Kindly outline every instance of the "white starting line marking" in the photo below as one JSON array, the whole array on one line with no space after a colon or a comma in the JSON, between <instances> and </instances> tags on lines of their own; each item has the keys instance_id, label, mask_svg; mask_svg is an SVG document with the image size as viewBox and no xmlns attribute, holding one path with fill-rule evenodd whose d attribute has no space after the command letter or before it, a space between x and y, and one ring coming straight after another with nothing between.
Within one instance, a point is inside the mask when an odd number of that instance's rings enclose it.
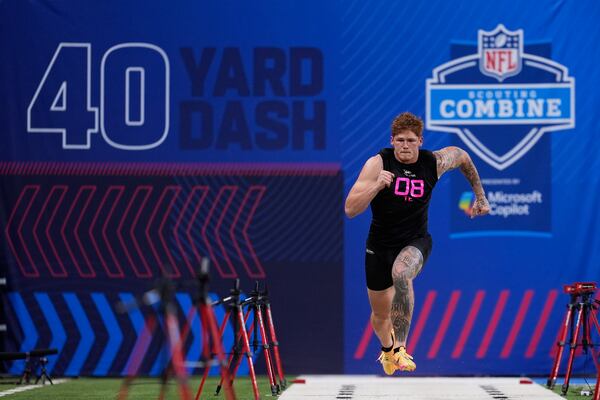
<instances>
[{"instance_id":1,"label":"white starting line marking","mask_svg":"<svg viewBox=\"0 0 600 400\"><path fill-rule=\"evenodd\" d=\"M20 385L12 389L7 390L3 391L0 391L0 397L3 397L11 395L17 393L23 392L34 389L39 388L51 386L49 382L44 385L39 384L35 385ZM68 381L68 379L55 379L57 380L53 380L54 385L60 384Z\"/></svg>"},{"instance_id":2,"label":"white starting line marking","mask_svg":"<svg viewBox=\"0 0 600 400\"><path fill-rule=\"evenodd\" d=\"M282 400L319 399L349 400L354 399L364 400L371 399L377 400L396 399L427 400L539 400L552 400L565 399L534 382L527 384L520 383L522 378L441 378L387 377L342 375L338 376L314 375L298 377L305 380L304 384L300 383L291 385L278 399Z\"/></svg>"}]
</instances>

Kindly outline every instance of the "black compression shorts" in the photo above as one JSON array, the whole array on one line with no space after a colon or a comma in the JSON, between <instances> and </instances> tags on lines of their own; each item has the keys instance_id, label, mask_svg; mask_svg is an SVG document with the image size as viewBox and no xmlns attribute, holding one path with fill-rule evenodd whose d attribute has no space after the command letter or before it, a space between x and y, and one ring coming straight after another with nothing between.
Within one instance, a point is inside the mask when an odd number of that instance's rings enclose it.
<instances>
[{"instance_id":1,"label":"black compression shorts","mask_svg":"<svg viewBox=\"0 0 600 400\"><path fill-rule=\"evenodd\" d=\"M416 238L407 242L402 246L393 248L377 246L371 243L367 243L365 259L365 266L367 287L371 290L379 291L387 289L393 285L392 275L391 273L393 264L396 258L402 249L408 246L413 246L420 250L423 256L423 265L427 260L432 250L432 240L430 235Z\"/></svg>"}]
</instances>

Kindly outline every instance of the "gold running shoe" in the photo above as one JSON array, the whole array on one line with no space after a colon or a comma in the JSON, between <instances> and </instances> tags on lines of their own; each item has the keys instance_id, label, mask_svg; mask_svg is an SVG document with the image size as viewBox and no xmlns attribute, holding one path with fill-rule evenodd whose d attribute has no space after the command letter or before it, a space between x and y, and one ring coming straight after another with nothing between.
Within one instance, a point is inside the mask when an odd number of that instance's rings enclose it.
<instances>
[{"instance_id":1,"label":"gold running shoe","mask_svg":"<svg viewBox=\"0 0 600 400\"><path fill-rule=\"evenodd\" d=\"M382 365L384 371L386 375L393 375L398 368L395 358L395 355L392 350L386 352L382 350L378 359L377 359Z\"/></svg>"},{"instance_id":2,"label":"gold running shoe","mask_svg":"<svg viewBox=\"0 0 600 400\"><path fill-rule=\"evenodd\" d=\"M399 351L393 355L394 357L396 368L401 371L411 372L416 369L416 365L413 360L413 357L407 353L405 347L400 347Z\"/></svg>"},{"instance_id":3,"label":"gold running shoe","mask_svg":"<svg viewBox=\"0 0 600 400\"><path fill-rule=\"evenodd\" d=\"M381 363L385 373L388 375L393 375L398 368L398 366L395 359L395 355L391 349L389 352L381 351L379 358L377 360ZM393 329L391 330L392 344L392 348L395 344L395 335Z\"/></svg>"}]
</instances>

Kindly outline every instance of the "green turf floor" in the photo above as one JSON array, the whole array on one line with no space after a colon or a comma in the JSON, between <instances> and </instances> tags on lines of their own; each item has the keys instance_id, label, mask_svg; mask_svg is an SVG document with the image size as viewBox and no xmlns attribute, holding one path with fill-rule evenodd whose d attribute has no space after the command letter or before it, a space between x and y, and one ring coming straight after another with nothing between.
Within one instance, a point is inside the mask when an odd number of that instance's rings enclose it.
<instances>
[{"instance_id":1,"label":"green turf floor","mask_svg":"<svg viewBox=\"0 0 600 400\"><path fill-rule=\"evenodd\" d=\"M571 385L567 392L566 399L571 400L587 400L585 399L591 400L593 396L582 396L581 393L582 390L588 391L592 394L595 385L595 381L590 382L591 387L587 385L583 386L579 385ZM560 386L554 388L554 392L560 395L562 395Z\"/></svg>"},{"instance_id":2,"label":"green turf floor","mask_svg":"<svg viewBox=\"0 0 600 400\"><path fill-rule=\"evenodd\" d=\"M12 394L2 399L19 400L31 399L42 400L64 400L79 399L94 400L117 399L123 379L101 378L80 378L78 379L71 379L67 382L55 385L47 385L24 392ZM161 388L160 380L149 378L140 378L132 382L127 398L133 400L157 399ZM236 379L234 387L237 399L253 399L252 387L249 378L245 377ZM218 378L210 378L205 385L201 399L225 399L223 391L217 398L213 395L218 382ZM271 394L270 385L266 377L258 377L259 390L263 399L274 398ZM167 386L167 393L165 399L179 399L178 384L174 381L170 381ZM190 379L188 386L194 399L200 382L199 378ZM0 387L0 392L16 387L16 386L3 383Z\"/></svg>"}]
</instances>

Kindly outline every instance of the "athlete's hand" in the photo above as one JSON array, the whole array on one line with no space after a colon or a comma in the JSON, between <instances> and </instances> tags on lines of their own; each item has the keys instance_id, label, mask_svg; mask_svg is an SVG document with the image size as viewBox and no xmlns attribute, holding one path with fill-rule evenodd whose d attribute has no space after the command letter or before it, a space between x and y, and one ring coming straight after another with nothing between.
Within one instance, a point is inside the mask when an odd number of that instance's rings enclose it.
<instances>
[{"instance_id":1,"label":"athlete's hand","mask_svg":"<svg viewBox=\"0 0 600 400\"><path fill-rule=\"evenodd\" d=\"M473 218L477 216L482 216L487 214L490 212L490 208L489 203L485 196L476 199L471 210L471 218Z\"/></svg>"},{"instance_id":2,"label":"athlete's hand","mask_svg":"<svg viewBox=\"0 0 600 400\"><path fill-rule=\"evenodd\" d=\"M379 188L379 190L383 189L385 187L390 187L394 179L394 174L389 171L383 170L379 172L379 175L377 180L377 184Z\"/></svg>"}]
</instances>

